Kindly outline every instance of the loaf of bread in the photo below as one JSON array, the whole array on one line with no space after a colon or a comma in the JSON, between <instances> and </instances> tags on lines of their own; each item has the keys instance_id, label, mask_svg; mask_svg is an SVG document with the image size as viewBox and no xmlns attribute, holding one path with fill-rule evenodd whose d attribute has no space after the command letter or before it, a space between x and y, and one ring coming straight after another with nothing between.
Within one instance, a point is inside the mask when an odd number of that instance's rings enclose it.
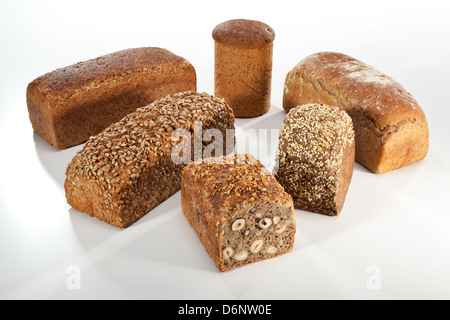
<instances>
[{"instance_id":1,"label":"loaf of bread","mask_svg":"<svg viewBox=\"0 0 450 320\"><path fill-rule=\"evenodd\" d=\"M294 246L296 227L296 220L293 210L292 198L285 192L283 188L264 166L252 156L248 154L233 154L228 156L204 159L187 165L182 174L181 199L183 212L192 227L196 232L201 242L219 270L224 271L250 263L278 256L291 250Z\"/></svg>"},{"instance_id":2,"label":"loaf of bread","mask_svg":"<svg viewBox=\"0 0 450 320\"><path fill-rule=\"evenodd\" d=\"M331 52L320 52L309 56L298 63L286 76L283 100L283 106L286 111L303 104L312 103L321 103L338 106L348 112L353 121L356 137L356 161L374 173L383 173L406 166L423 159L427 155L429 141L427 120L423 111L415 99L396 81L367 64L343 54Z\"/></svg>"},{"instance_id":3,"label":"loaf of bread","mask_svg":"<svg viewBox=\"0 0 450 320\"><path fill-rule=\"evenodd\" d=\"M215 95L224 99L234 111L235 117L240 118L256 117L265 113L270 109L273 45L275 34L271 27L259 21L239 19L224 22L215 27L212 33L215 44Z\"/></svg>"},{"instance_id":4,"label":"loaf of bread","mask_svg":"<svg viewBox=\"0 0 450 320\"><path fill-rule=\"evenodd\" d=\"M168 94L184 91L196 91L196 75L194 67L185 59L161 48L148 47L124 50L62 68L46 74L36 79L29 84L27 90L27 102L29 115L34 131L45 140L58 149L64 149L85 142L89 137L97 134L113 123L122 119L125 115L158 99Z\"/></svg>"},{"instance_id":5,"label":"loaf of bread","mask_svg":"<svg viewBox=\"0 0 450 320\"><path fill-rule=\"evenodd\" d=\"M346 112L336 107L319 104L306 104L294 108L289 111L283 123L279 136L279 142L277 160L277 164L274 169L274 173L278 181L293 198L294 208L335 216L341 212L353 173L355 157L355 141L352 120Z\"/></svg>"},{"instance_id":6,"label":"loaf of bread","mask_svg":"<svg viewBox=\"0 0 450 320\"><path fill-rule=\"evenodd\" d=\"M96 136L91 137L68 165L66 172L65 190L68 203L75 209L88 214L112 225L123 228L127 227L179 190L181 186L181 175L183 167L192 159L195 149L206 150L210 144L203 140L203 134L213 129L221 134L215 134L215 139L227 140L227 130L234 130L234 116L231 108L220 99L215 98L205 93L182 92L163 97L144 107L138 109L112 125ZM221 150L216 150L217 157L231 150L224 141ZM200 148L194 144L196 137L200 137ZM190 153L179 156L183 152Z\"/></svg>"}]
</instances>

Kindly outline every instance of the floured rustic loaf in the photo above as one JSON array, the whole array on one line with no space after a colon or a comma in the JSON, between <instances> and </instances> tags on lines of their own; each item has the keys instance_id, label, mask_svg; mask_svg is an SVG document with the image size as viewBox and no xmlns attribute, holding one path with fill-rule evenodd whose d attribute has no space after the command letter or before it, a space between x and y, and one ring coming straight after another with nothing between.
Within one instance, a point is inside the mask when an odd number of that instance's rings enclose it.
<instances>
[{"instance_id":1,"label":"floured rustic loaf","mask_svg":"<svg viewBox=\"0 0 450 320\"><path fill-rule=\"evenodd\" d=\"M182 173L181 197L182 209L187 219L197 234L201 242L219 270L224 271L250 263L278 256L291 250L294 244L296 228L296 223L291 196L284 192L283 188L264 166L252 156L247 154L240 154L223 157L206 159L187 165Z\"/></svg>"},{"instance_id":2,"label":"floured rustic loaf","mask_svg":"<svg viewBox=\"0 0 450 320\"><path fill-rule=\"evenodd\" d=\"M204 93L184 92L169 95L131 113L96 136L91 137L71 161L66 171L65 191L68 203L75 209L88 214L115 226L124 228L130 225L180 189L182 169L188 161L176 161L173 153L181 143L194 144L194 133L202 136L206 130L213 129L221 133L225 141L228 129L234 130L234 116L231 108L221 100ZM191 161L195 150L193 146L188 156ZM182 131L190 135L177 136L176 133ZM226 141L220 154L226 154ZM201 144L199 149L205 149L209 145ZM194 130L200 130L197 134ZM220 138L217 134L216 139Z\"/></svg>"},{"instance_id":3,"label":"floured rustic loaf","mask_svg":"<svg viewBox=\"0 0 450 320\"><path fill-rule=\"evenodd\" d=\"M341 212L352 176L355 156L355 141L352 120L346 112L335 107L321 104L307 104L291 109L288 113L283 123L279 138L278 157L274 172L278 181L293 198L295 208L330 215L337 215Z\"/></svg>"},{"instance_id":4,"label":"floured rustic loaf","mask_svg":"<svg viewBox=\"0 0 450 320\"><path fill-rule=\"evenodd\" d=\"M270 108L272 69L273 43L275 36L274 30L266 24L260 21L241 19L236 19L223 22L215 27L212 33L215 45L215 95L224 99L234 111L235 117L240 118L256 117L266 113Z\"/></svg>"},{"instance_id":5,"label":"floured rustic loaf","mask_svg":"<svg viewBox=\"0 0 450 320\"><path fill-rule=\"evenodd\" d=\"M367 64L343 54L331 52L320 52L309 56L298 63L286 76L283 101L283 106L286 111L302 104L311 103L321 103L338 106L346 111L352 117L356 135L356 161L375 173L384 173L413 163L421 160L427 155L429 141L427 120L423 111L415 99L396 81Z\"/></svg>"},{"instance_id":6,"label":"floured rustic loaf","mask_svg":"<svg viewBox=\"0 0 450 320\"><path fill-rule=\"evenodd\" d=\"M111 124L118 121L127 114L154 101L168 94L184 91L196 91L196 75L194 67L185 59L176 55L165 49L150 47L124 50L62 68L46 74L36 79L29 84L27 90L27 102L29 115L34 131L45 140L58 149L62 149L83 143L91 136L96 135Z\"/></svg>"}]
</instances>

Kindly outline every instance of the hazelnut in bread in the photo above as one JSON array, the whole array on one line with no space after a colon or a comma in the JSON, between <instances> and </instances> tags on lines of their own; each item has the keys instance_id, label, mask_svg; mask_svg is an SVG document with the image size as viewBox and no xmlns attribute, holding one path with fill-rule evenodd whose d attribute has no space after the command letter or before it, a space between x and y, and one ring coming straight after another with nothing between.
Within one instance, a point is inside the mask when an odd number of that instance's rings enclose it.
<instances>
[{"instance_id":1,"label":"hazelnut in bread","mask_svg":"<svg viewBox=\"0 0 450 320\"><path fill-rule=\"evenodd\" d=\"M355 154L355 142L352 121L346 112L335 107L321 104L307 104L291 109L288 113L283 123L279 136L279 140L277 164L274 169L275 176L280 183L293 198L295 208L334 216L341 212L353 173Z\"/></svg>"},{"instance_id":2,"label":"hazelnut in bread","mask_svg":"<svg viewBox=\"0 0 450 320\"><path fill-rule=\"evenodd\" d=\"M233 154L228 156L204 159L187 165L182 173L181 194L182 210L188 221L197 234L201 242L219 270L223 272L243 265L278 256L289 252L294 244L296 228L296 220L291 196L286 193L283 188L264 166L250 154Z\"/></svg>"},{"instance_id":3,"label":"hazelnut in bread","mask_svg":"<svg viewBox=\"0 0 450 320\"><path fill-rule=\"evenodd\" d=\"M215 27L212 33L215 45L215 95L224 99L234 111L235 117L240 118L256 117L265 113L270 109L273 45L275 33L271 27L264 23L258 21L242 19L236 19L223 22Z\"/></svg>"},{"instance_id":4,"label":"hazelnut in bread","mask_svg":"<svg viewBox=\"0 0 450 320\"><path fill-rule=\"evenodd\" d=\"M91 136L96 135L113 123L118 121L127 114L154 101L168 94L184 91L196 91L196 75L194 67L185 59L176 55L165 49L150 47L124 50L55 70L39 77L30 83L27 88L27 103L30 121L35 132L45 140L58 149L63 149L83 143Z\"/></svg>"},{"instance_id":5,"label":"hazelnut in bread","mask_svg":"<svg viewBox=\"0 0 450 320\"><path fill-rule=\"evenodd\" d=\"M283 108L287 111L300 105L308 103L321 103L337 106L343 109L352 117L356 138L356 161L374 173L383 173L406 166L421 160L426 156L429 144L428 124L424 113L415 99L397 82L368 64L343 54L332 52L320 52L311 55L299 62L286 76L283 99Z\"/></svg>"},{"instance_id":6,"label":"hazelnut in bread","mask_svg":"<svg viewBox=\"0 0 450 320\"><path fill-rule=\"evenodd\" d=\"M75 209L88 214L114 226L124 228L129 226L180 189L181 185L181 172L187 161L174 161L173 151L188 137L188 145L194 144L196 134L202 137L208 129L220 132L224 140L227 136L227 130L234 130L234 117L231 108L220 99L215 98L206 93L182 92L169 95L155 101L149 105L138 109L107 128L99 134L90 138L69 164L66 171L65 191L68 203ZM179 131L194 133L179 139L174 139ZM189 148L190 152L187 156L191 160L197 148ZM210 145L200 143L200 153ZM227 144L223 143L223 149L216 153L225 154ZM196 132L199 127L202 131Z\"/></svg>"}]
</instances>

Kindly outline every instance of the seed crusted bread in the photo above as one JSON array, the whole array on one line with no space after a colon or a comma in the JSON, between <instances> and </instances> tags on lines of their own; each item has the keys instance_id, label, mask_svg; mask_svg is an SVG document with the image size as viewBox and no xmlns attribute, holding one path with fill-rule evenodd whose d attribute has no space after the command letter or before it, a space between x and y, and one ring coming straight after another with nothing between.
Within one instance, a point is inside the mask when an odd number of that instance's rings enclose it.
<instances>
[{"instance_id":1,"label":"seed crusted bread","mask_svg":"<svg viewBox=\"0 0 450 320\"><path fill-rule=\"evenodd\" d=\"M68 165L66 172L65 190L68 203L75 209L88 214L114 226L124 228L130 225L179 190L181 186L181 173L186 162L177 163L172 160L172 150L181 143L179 139L173 139L173 133L178 129L184 129L192 134L187 144L193 144L194 130L201 125L201 138L207 129L215 129L220 131L225 139L227 129L234 130L234 116L231 108L224 102L205 93L183 92L169 95L131 113L96 136L91 137ZM188 156L192 159L195 150L191 147L191 152ZM226 143L223 143L223 152L226 153Z\"/></svg>"},{"instance_id":2,"label":"seed crusted bread","mask_svg":"<svg viewBox=\"0 0 450 320\"><path fill-rule=\"evenodd\" d=\"M64 149L85 142L89 137L97 134L113 123L118 121L131 112L169 94L184 91L196 91L196 73L194 68L187 60L164 49L152 47L145 47L123 50L55 70L37 78L30 83L27 88L27 103L30 121L35 132L45 140L58 149Z\"/></svg>"},{"instance_id":3,"label":"seed crusted bread","mask_svg":"<svg viewBox=\"0 0 450 320\"><path fill-rule=\"evenodd\" d=\"M355 142L352 121L346 112L331 106L320 104L307 104L291 109L288 113L283 123L279 138L277 164L274 169L275 176L280 183L293 198L295 208L330 215L338 215L342 209L347 191L351 180L354 166L355 150Z\"/></svg>"},{"instance_id":4,"label":"seed crusted bread","mask_svg":"<svg viewBox=\"0 0 450 320\"><path fill-rule=\"evenodd\" d=\"M344 54L333 52L319 52L306 57L295 66L286 76L283 99L283 108L287 111L302 104L313 103L321 103L337 106L346 111L352 117L356 136L356 161L374 173L383 173L409 165L425 158L428 151L429 139L428 124L424 113L418 103L409 92L398 83L372 66Z\"/></svg>"},{"instance_id":5,"label":"seed crusted bread","mask_svg":"<svg viewBox=\"0 0 450 320\"><path fill-rule=\"evenodd\" d=\"M182 177L181 196L182 210L190 224L196 232L201 242L219 270L223 272L243 265L278 256L289 252L294 245L296 228L296 220L293 210L292 198L262 164L249 154L236 154L223 157L209 158L187 165L183 171Z\"/></svg>"}]
</instances>

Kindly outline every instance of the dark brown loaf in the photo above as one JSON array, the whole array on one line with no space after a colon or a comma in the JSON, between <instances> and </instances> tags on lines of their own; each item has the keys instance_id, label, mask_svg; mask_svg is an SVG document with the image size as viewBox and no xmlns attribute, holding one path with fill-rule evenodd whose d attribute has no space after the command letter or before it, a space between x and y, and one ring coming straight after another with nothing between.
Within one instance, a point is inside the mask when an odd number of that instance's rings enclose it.
<instances>
[{"instance_id":1,"label":"dark brown loaf","mask_svg":"<svg viewBox=\"0 0 450 320\"><path fill-rule=\"evenodd\" d=\"M270 109L273 45L275 34L272 28L266 24L258 21L242 19L237 19L224 22L215 27L212 33L215 44L215 95L224 99L234 111L235 117L244 118L260 116Z\"/></svg>"},{"instance_id":2,"label":"dark brown loaf","mask_svg":"<svg viewBox=\"0 0 450 320\"><path fill-rule=\"evenodd\" d=\"M29 84L27 90L27 102L30 120L36 133L56 148L62 149L83 143L91 136L96 135L111 124L118 121L127 114L154 101L168 94L184 91L196 91L196 75L194 67L185 59L161 48L148 47L120 51L53 71L36 79Z\"/></svg>"},{"instance_id":3,"label":"dark brown loaf","mask_svg":"<svg viewBox=\"0 0 450 320\"><path fill-rule=\"evenodd\" d=\"M140 108L109 127L98 135L90 138L69 164L66 173L65 190L68 203L75 209L88 214L115 226L123 228L130 225L179 190L181 186L181 172L187 162L192 159L195 148L191 148L188 161L175 161L172 152L186 137L189 144L193 143L195 130L203 130L198 133L202 138L204 132L209 129L219 130L225 140L228 129L234 130L234 117L231 109L224 102L205 93L183 92L164 97L145 107ZM191 135L175 140L174 131L182 128ZM226 153L226 145L224 141L222 153ZM205 149L205 145L199 147Z\"/></svg>"},{"instance_id":4,"label":"dark brown loaf","mask_svg":"<svg viewBox=\"0 0 450 320\"><path fill-rule=\"evenodd\" d=\"M181 196L182 209L187 219L197 234L201 242L219 270L224 271L250 263L278 256L291 250L295 242L296 222L291 196L284 192L283 188L264 166L252 156L247 154L240 154L223 157L206 159L187 165L183 171L182 177Z\"/></svg>"},{"instance_id":5,"label":"dark brown loaf","mask_svg":"<svg viewBox=\"0 0 450 320\"><path fill-rule=\"evenodd\" d=\"M285 189L293 198L295 208L330 215L337 215L341 212L352 176L355 156L355 142L352 121L345 111L332 106L313 104L307 104L291 109L284 120L279 137L279 141L277 165L274 170L276 178Z\"/></svg>"},{"instance_id":6,"label":"dark brown loaf","mask_svg":"<svg viewBox=\"0 0 450 320\"><path fill-rule=\"evenodd\" d=\"M427 154L429 142L427 121L425 115L416 100L396 81L367 64L343 54L331 52L320 52L309 56L298 63L286 76L283 101L283 106L286 111L302 104L311 103L321 103L338 106L346 111L352 117L356 135L356 161L375 173L384 173L413 163L422 160Z\"/></svg>"}]
</instances>

